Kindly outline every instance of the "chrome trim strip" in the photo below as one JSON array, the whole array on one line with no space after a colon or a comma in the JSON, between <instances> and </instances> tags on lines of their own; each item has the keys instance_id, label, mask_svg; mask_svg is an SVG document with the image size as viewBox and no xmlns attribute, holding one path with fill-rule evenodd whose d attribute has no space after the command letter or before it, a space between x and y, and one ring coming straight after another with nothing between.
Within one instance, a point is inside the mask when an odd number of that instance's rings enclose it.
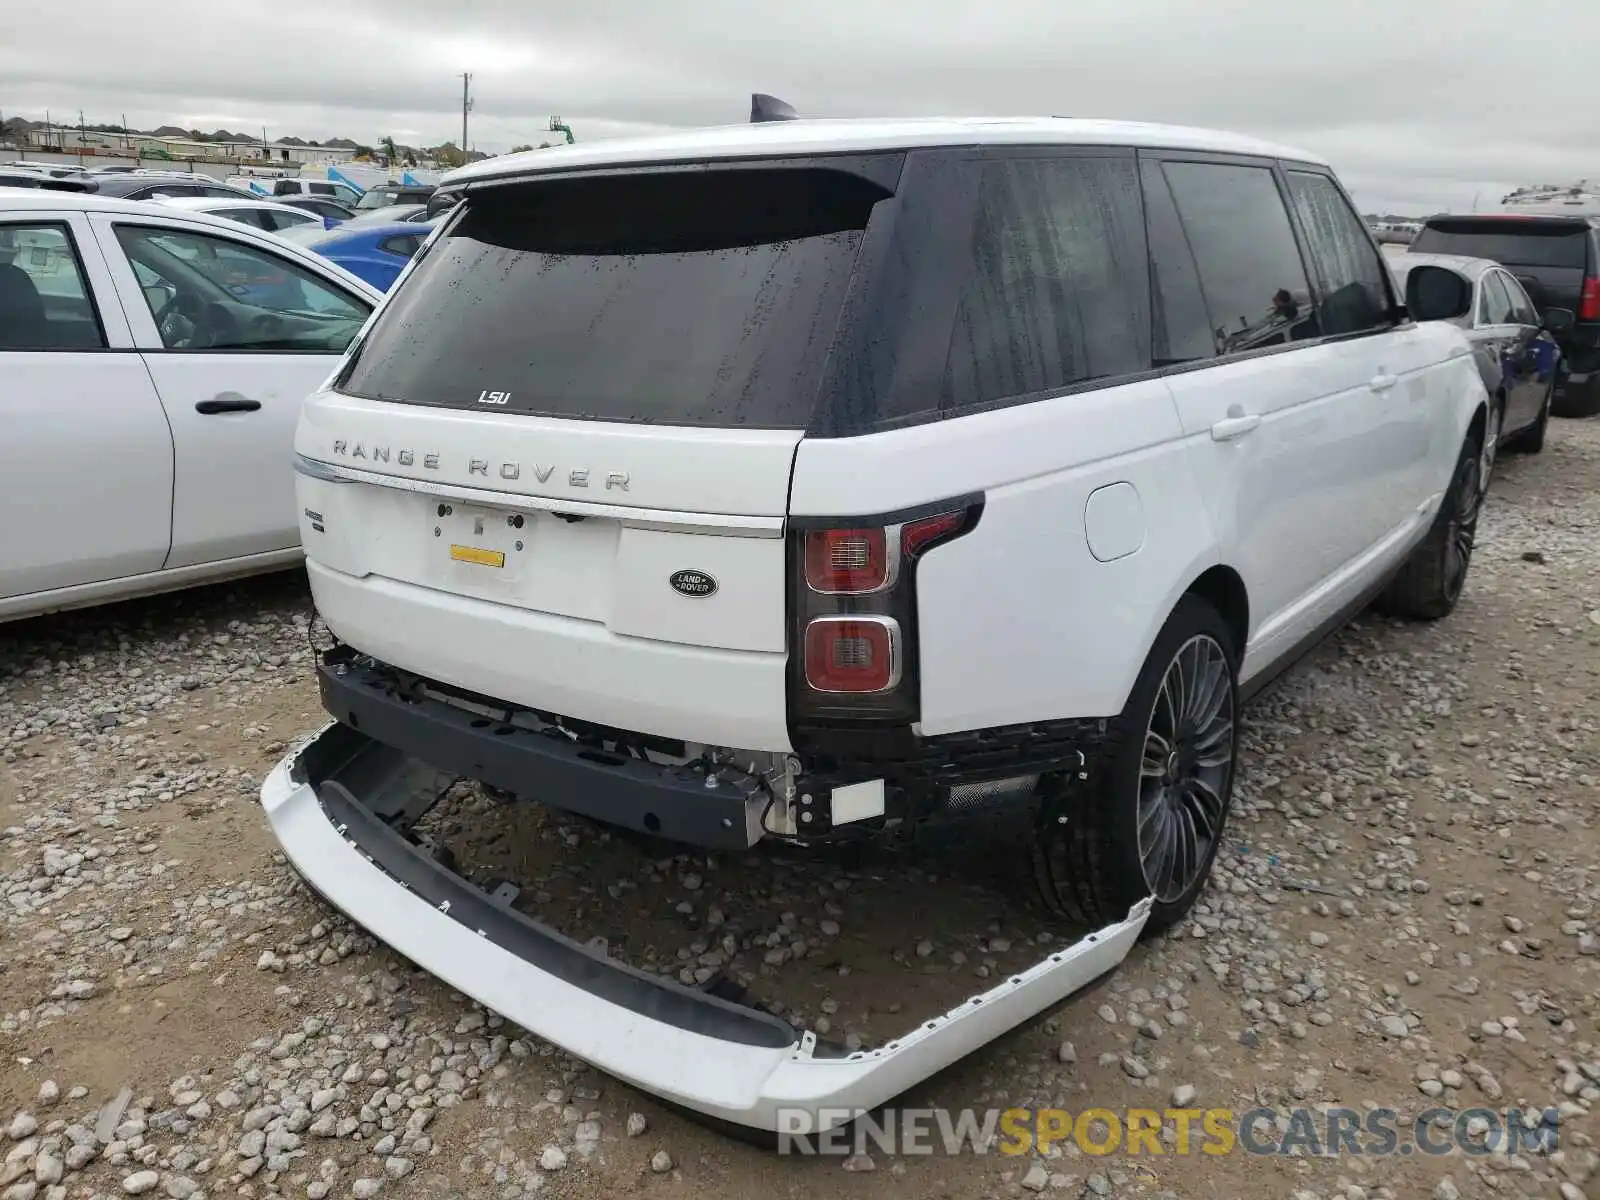
<instances>
[{"instance_id":1,"label":"chrome trim strip","mask_svg":"<svg viewBox=\"0 0 1600 1200\"><path fill-rule=\"evenodd\" d=\"M782 538L786 521L781 517L761 517L679 512L530 495L456 485L372 472L309 458L297 452L293 454L294 471L309 478L336 483L361 483L465 502L523 511L550 512L612 519L629 528L684 533L698 533L757 538Z\"/></svg>"}]
</instances>

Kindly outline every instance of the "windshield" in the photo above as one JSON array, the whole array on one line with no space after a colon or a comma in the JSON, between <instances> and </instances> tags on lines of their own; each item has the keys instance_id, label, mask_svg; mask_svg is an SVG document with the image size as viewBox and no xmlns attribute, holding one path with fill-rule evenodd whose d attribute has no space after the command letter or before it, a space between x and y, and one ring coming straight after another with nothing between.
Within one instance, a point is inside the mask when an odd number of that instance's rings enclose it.
<instances>
[{"instance_id":1,"label":"windshield","mask_svg":"<svg viewBox=\"0 0 1600 1200\"><path fill-rule=\"evenodd\" d=\"M370 189L363 194L356 207L363 210L381 208L393 204L399 191L397 187L390 186L386 187L377 187Z\"/></svg>"},{"instance_id":2,"label":"windshield","mask_svg":"<svg viewBox=\"0 0 1600 1200\"><path fill-rule=\"evenodd\" d=\"M1513 221L1502 218L1429 222L1409 247L1417 253L1453 254L1488 259L1508 266L1586 269L1588 229L1585 224L1562 221Z\"/></svg>"},{"instance_id":3,"label":"windshield","mask_svg":"<svg viewBox=\"0 0 1600 1200\"><path fill-rule=\"evenodd\" d=\"M452 228L423 254L361 351L343 386L354 395L432 405L471 407L485 390L508 396L504 411L621 421L789 428L806 426L867 220L884 189L840 170L790 168L629 175L506 186L473 198Z\"/></svg>"}]
</instances>

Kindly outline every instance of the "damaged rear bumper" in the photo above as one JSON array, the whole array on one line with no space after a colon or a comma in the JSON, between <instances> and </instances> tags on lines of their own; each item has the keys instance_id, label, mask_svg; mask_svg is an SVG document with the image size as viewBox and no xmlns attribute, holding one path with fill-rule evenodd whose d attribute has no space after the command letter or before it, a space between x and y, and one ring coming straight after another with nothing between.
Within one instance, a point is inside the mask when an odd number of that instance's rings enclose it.
<instances>
[{"instance_id":1,"label":"damaged rear bumper","mask_svg":"<svg viewBox=\"0 0 1600 1200\"><path fill-rule=\"evenodd\" d=\"M778 1017L616 962L513 910L408 841L378 814L393 810L400 794L438 771L335 723L290 753L270 774L262 787L262 804L272 828L291 863L326 900L407 958L506 1018L628 1084L709 1116L761 1130L795 1129L795 1112L808 1113L809 1129L824 1128L882 1104L1116 967L1132 948L1148 916L1149 900L1135 906L1124 921L1095 932L878 1048L830 1055L811 1032L798 1031Z\"/></svg>"}]
</instances>

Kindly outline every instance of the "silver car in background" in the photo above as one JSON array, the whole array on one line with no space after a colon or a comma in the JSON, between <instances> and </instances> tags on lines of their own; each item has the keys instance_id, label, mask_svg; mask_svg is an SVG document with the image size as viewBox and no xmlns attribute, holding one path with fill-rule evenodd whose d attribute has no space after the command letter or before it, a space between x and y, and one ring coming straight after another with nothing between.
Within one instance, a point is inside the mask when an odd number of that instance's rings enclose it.
<instances>
[{"instance_id":1,"label":"silver car in background","mask_svg":"<svg viewBox=\"0 0 1600 1200\"><path fill-rule=\"evenodd\" d=\"M1498 449L1537 454L1542 448L1561 354L1552 333L1573 324L1575 317L1569 309L1547 309L1542 318L1520 282L1500 264L1483 258L1410 252L1386 255L1401 294L1406 294L1408 275L1426 270L1429 293L1450 297L1439 310L1460 313L1450 321L1465 331L1494 407L1489 416L1480 471L1483 489L1487 489Z\"/></svg>"}]
</instances>

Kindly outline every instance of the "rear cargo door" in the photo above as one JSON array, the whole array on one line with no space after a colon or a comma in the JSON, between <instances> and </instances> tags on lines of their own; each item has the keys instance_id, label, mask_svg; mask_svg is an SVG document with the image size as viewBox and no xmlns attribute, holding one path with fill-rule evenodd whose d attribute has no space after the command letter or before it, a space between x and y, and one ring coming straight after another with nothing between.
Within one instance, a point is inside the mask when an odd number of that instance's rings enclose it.
<instances>
[{"instance_id":1,"label":"rear cargo door","mask_svg":"<svg viewBox=\"0 0 1600 1200\"><path fill-rule=\"evenodd\" d=\"M662 171L508 185L477 194L424 251L334 386L308 402L297 437L298 454L361 486L331 488L306 541L314 561L352 575L375 576L539 614L603 625L607 635L718 650L784 653L784 526L794 450L809 424L864 230L886 186L841 166Z\"/></svg>"},{"instance_id":2,"label":"rear cargo door","mask_svg":"<svg viewBox=\"0 0 1600 1200\"><path fill-rule=\"evenodd\" d=\"M1586 221L1545 218L1533 219L1499 215L1432 218L1410 248L1414 252L1456 254L1488 259L1502 264L1517 278L1541 313L1550 306L1579 312L1588 260L1589 228Z\"/></svg>"}]
</instances>

